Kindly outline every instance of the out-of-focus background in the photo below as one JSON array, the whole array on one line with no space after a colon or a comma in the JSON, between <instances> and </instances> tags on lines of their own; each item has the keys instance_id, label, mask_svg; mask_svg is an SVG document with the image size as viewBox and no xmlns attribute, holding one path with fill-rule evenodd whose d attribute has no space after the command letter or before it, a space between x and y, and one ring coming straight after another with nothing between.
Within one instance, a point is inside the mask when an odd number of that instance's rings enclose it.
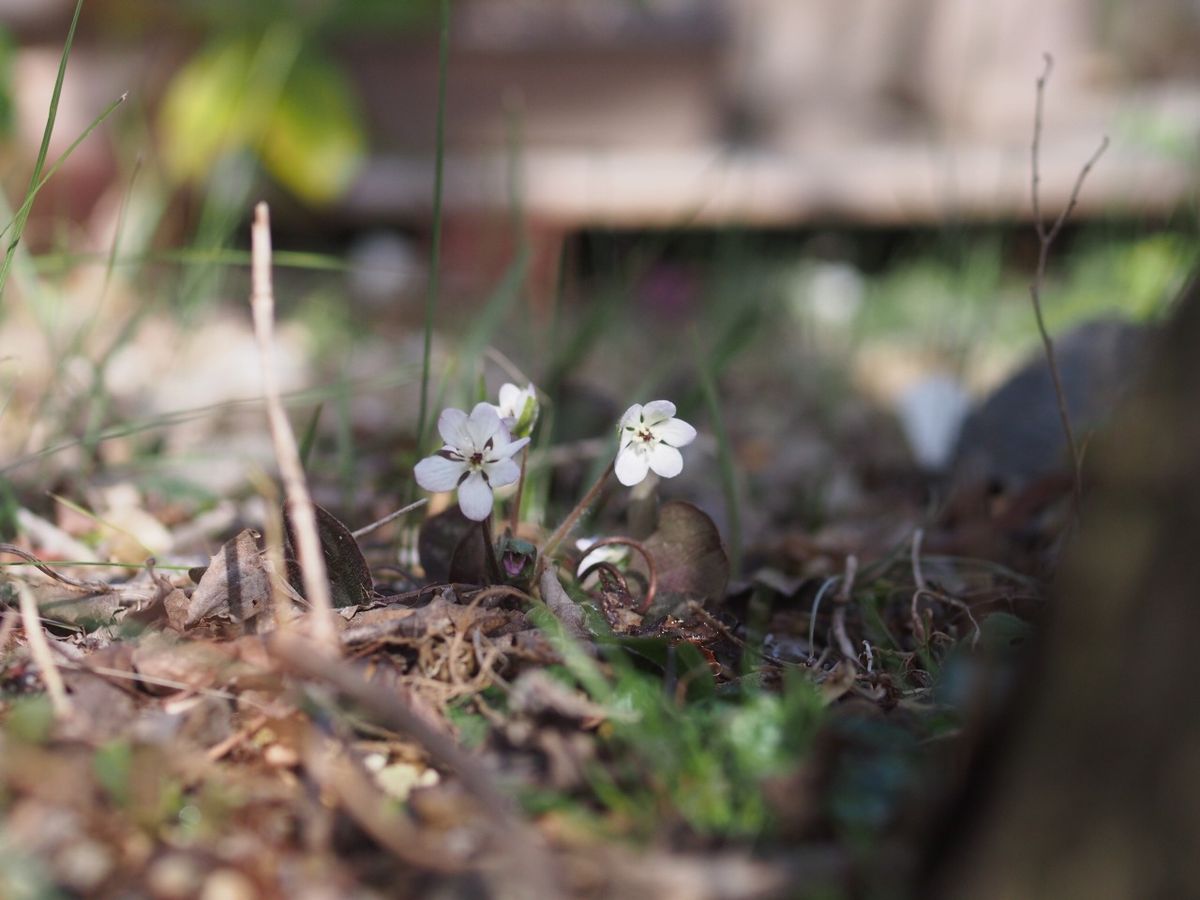
<instances>
[{"instance_id":1,"label":"out-of-focus background","mask_svg":"<svg viewBox=\"0 0 1200 900\"><path fill-rule=\"evenodd\" d=\"M663 490L701 500L739 547L786 529L831 527L887 487L954 472L964 451L955 442L964 415L1039 346L1027 290L1038 249L1030 219L1030 156L1036 80L1052 53L1041 144L1042 212L1054 218L1104 135L1111 143L1084 184L1074 216L1054 250L1044 293L1048 325L1056 334L1102 314L1151 323L1163 314L1194 256L1200 100L1200 6L1193 0L1015 0L994 4L953 0L461 0L453 4L445 111L445 203L434 365L435 407L473 403L480 386L531 378L548 394L552 425L536 452L532 515L571 491L605 450L598 438L629 402L670 395L703 432L686 475ZM7 287L0 326L3 477L82 494L115 517L132 484L168 520L210 511L213 535L243 513L226 507L271 468L247 307L246 224L254 200L271 201L278 253L279 367L298 427L313 422L317 441L310 465L320 500L361 520L386 511L409 489L430 244L438 93L437 4L415 0L172 0L88 0L70 58L48 157L56 160L119 95L129 98L78 147L38 196ZM20 203L36 156L73 4L63 0L0 0L0 111L8 204ZM1112 340L1083 341L1080 409L1089 408L1090 360L1127 369ZM1019 442L1036 445L1029 478L1057 460L1057 421ZM983 477L1012 474L986 445ZM1006 414L1022 421L1034 403L1018 397Z\"/></svg>"}]
</instances>

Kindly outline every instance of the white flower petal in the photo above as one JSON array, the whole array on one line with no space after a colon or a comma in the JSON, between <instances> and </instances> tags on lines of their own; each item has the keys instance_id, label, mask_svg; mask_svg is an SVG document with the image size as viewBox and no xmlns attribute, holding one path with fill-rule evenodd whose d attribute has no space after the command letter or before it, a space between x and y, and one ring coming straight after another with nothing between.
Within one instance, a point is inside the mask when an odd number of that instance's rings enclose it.
<instances>
[{"instance_id":1,"label":"white flower petal","mask_svg":"<svg viewBox=\"0 0 1200 900\"><path fill-rule=\"evenodd\" d=\"M501 459L510 458L527 445L531 439L527 437L511 442L503 442L497 441L494 445L493 450L488 453L487 458L489 462Z\"/></svg>"},{"instance_id":2,"label":"white flower petal","mask_svg":"<svg viewBox=\"0 0 1200 900\"><path fill-rule=\"evenodd\" d=\"M443 410L438 420L438 426L439 433L446 444L458 448L466 446L468 435L464 428L468 418L464 411L454 408L448 408Z\"/></svg>"},{"instance_id":3,"label":"white flower petal","mask_svg":"<svg viewBox=\"0 0 1200 900\"><path fill-rule=\"evenodd\" d=\"M448 459L439 455L435 455L421 460L414 468L414 474L417 482L423 489L433 492L453 491L467 466L462 460Z\"/></svg>"},{"instance_id":4,"label":"white flower petal","mask_svg":"<svg viewBox=\"0 0 1200 900\"><path fill-rule=\"evenodd\" d=\"M464 430L469 437L473 449L477 451L482 449L488 441L494 439L498 431L502 429L500 418L495 409L490 403L480 402L473 409L464 426ZM507 431L503 433L507 440Z\"/></svg>"},{"instance_id":5,"label":"white flower petal","mask_svg":"<svg viewBox=\"0 0 1200 900\"><path fill-rule=\"evenodd\" d=\"M623 448L618 454L615 463L615 473L621 484L628 487L640 483L646 476L649 470L649 462L646 455L633 448Z\"/></svg>"},{"instance_id":6,"label":"white flower petal","mask_svg":"<svg viewBox=\"0 0 1200 900\"><path fill-rule=\"evenodd\" d=\"M645 404L642 410L642 415L646 424L651 425L668 420L674 417L676 412L676 406L671 401L663 400L656 400L649 403Z\"/></svg>"},{"instance_id":7,"label":"white flower petal","mask_svg":"<svg viewBox=\"0 0 1200 900\"><path fill-rule=\"evenodd\" d=\"M499 388L498 405L501 417L518 417L523 404L523 391L514 384L506 383Z\"/></svg>"},{"instance_id":8,"label":"white flower petal","mask_svg":"<svg viewBox=\"0 0 1200 900\"><path fill-rule=\"evenodd\" d=\"M467 518L477 521L485 520L491 513L493 508L493 496L492 489L478 472L474 472L459 486L458 495L459 504L463 513Z\"/></svg>"},{"instance_id":9,"label":"white flower petal","mask_svg":"<svg viewBox=\"0 0 1200 900\"><path fill-rule=\"evenodd\" d=\"M510 434L516 423L516 419L501 407L497 405L492 405L503 426Z\"/></svg>"},{"instance_id":10,"label":"white flower petal","mask_svg":"<svg viewBox=\"0 0 1200 900\"><path fill-rule=\"evenodd\" d=\"M658 475L665 478L673 478L682 471L683 463L682 456L678 450L665 444L658 443L649 451L649 467Z\"/></svg>"},{"instance_id":11,"label":"white flower petal","mask_svg":"<svg viewBox=\"0 0 1200 900\"><path fill-rule=\"evenodd\" d=\"M632 404L622 416L619 422L619 428L623 434L627 434L626 429L637 426L641 418L643 407L639 404Z\"/></svg>"},{"instance_id":12,"label":"white flower petal","mask_svg":"<svg viewBox=\"0 0 1200 900\"><path fill-rule=\"evenodd\" d=\"M520 469L517 463L511 459L505 458L486 465L485 470L492 487L498 487L513 483L519 479Z\"/></svg>"},{"instance_id":13,"label":"white flower petal","mask_svg":"<svg viewBox=\"0 0 1200 900\"><path fill-rule=\"evenodd\" d=\"M676 418L672 418L652 426L651 431L658 440L674 447L681 447L691 443L697 435L696 429L684 420Z\"/></svg>"}]
</instances>

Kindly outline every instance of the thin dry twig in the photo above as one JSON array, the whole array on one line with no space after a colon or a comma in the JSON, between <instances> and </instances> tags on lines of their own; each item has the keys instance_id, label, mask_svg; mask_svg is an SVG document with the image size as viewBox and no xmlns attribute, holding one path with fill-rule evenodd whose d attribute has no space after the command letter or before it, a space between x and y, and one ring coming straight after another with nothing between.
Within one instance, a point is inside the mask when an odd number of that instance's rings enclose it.
<instances>
[{"instance_id":1,"label":"thin dry twig","mask_svg":"<svg viewBox=\"0 0 1200 900\"><path fill-rule=\"evenodd\" d=\"M914 583L916 588L912 597L910 617L914 634L919 643L925 643L925 629L919 618L918 603L921 596L930 593L921 564L921 547L923 539L923 529L917 528L913 535L911 555L911 564Z\"/></svg>"},{"instance_id":2,"label":"thin dry twig","mask_svg":"<svg viewBox=\"0 0 1200 900\"><path fill-rule=\"evenodd\" d=\"M282 404L279 386L273 364L274 297L272 283L269 211L266 202L256 205L252 234L252 285L251 304L262 369L264 392L271 432L289 511L295 527L298 558L307 600L310 604L314 638L325 651L336 654L340 648L333 619L333 609L324 557L319 540L314 508L308 490L296 441Z\"/></svg>"},{"instance_id":3,"label":"thin dry twig","mask_svg":"<svg viewBox=\"0 0 1200 900\"><path fill-rule=\"evenodd\" d=\"M650 609L657 591L657 573L654 559L648 550L642 543L631 538L619 536L613 536L600 539L589 545L582 553L580 563L595 550L603 546L626 546L636 551L643 559L647 568L647 584L644 596L638 610L639 614L644 614ZM576 577L580 581L587 576L588 571L577 573Z\"/></svg>"},{"instance_id":4,"label":"thin dry twig","mask_svg":"<svg viewBox=\"0 0 1200 900\"><path fill-rule=\"evenodd\" d=\"M808 636L810 660L815 656L815 642L816 624L821 602L826 593L840 580L841 576L833 576L826 579L816 593L810 613L809 631Z\"/></svg>"},{"instance_id":5,"label":"thin dry twig","mask_svg":"<svg viewBox=\"0 0 1200 900\"><path fill-rule=\"evenodd\" d=\"M568 536L582 515L595 501L599 496L609 476L614 472L615 460L610 462L589 490L563 521L547 539L539 550L537 577L539 578L546 569L550 555L555 551L560 543Z\"/></svg>"},{"instance_id":6,"label":"thin dry twig","mask_svg":"<svg viewBox=\"0 0 1200 900\"><path fill-rule=\"evenodd\" d=\"M11 544L3 543L0 547L0 552L18 556L47 576L69 587L96 593L112 593L116 591L114 587L103 582L89 581L80 581L61 574L50 568L48 564L22 549Z\"/></svg>"},{"instance_id":7,"label":"thin dry twig","mask_svg":"<svg viewBox=\"0 0 1200 900\"><path fill-rule=\"evenodd\" d=\"M404 515L419 508L428 502L428 498L422 498L397 510L378 520L351 532L352 537L356 539L364 537Z\"/></svg>"},{"instance_id":8,"label":"thin dry twig","mask_svg":"<svg viewBox=\"0 0 1200 900\"><path fill-rule=\"evenodd\" d=\"M844 657L857 666L858 658L856 653L847 633L845 619L846 609L850 601L858 568L857 557L853 554L849 554L846 559L846 567L841 589L835 599L835 603L832 626L833 634Z\"/></svg>"},{"instance_id":9,"label":"thin dry twig","mask_svg":"<svg viewBox=\"0 0 1200 900\"><path fill-rule=\"evenodd\" d=\"M915 587L911 603L910 615L914 634L922 644L925 640L925 629L919 617L919 601L923 596L962 609L973 626L972 647L977 646L981 636L981 629L968 604L957 598L931 588L923 572L921 561L921 547L923 539L923 528L914 530L911 554L911 564Z\"/></svg>"},{"instance_id":10,"label":"thin dry twig","mask_svg":"<svg viewBox=\"0 0 1200 900\"><path fill-rule=\"evenodd\" d=\"M255 717L248 723L218 743L208 748L205 752L205 759L209 762L217 762L239 745L249 739L263 727L269 721L265 715L260 715Z\"/></svg>"},{"instance_id":11,"label":"thin dry twig","mask_svg":"<svg viewBox=\"0 0 1200 900\"><path fill-rule=\"evenodd\" d=\"M1029 288L1038 328L1044 347L1055 391L1058 410L1073 468L1073 505L1077 515L1082 493L1082 456L1071 425L1069 411L1052 340L1045 325L1041 301L1041 294L1049 252L1054 241L1077 204L1084 181L1109 144L1108 136L1103 136L1098 147L1079 172L1066 205L1048 229L1043 218L1040 203L1040 145L1043 126L1043 114L1045 86L1053 68L1053 57L1047 53L1044 57L1044 69L1036 84L1035 114L1031 150L1031 195L1034 223L1039 242L1039 253L1036 271Z\"/></svg>"},{"instance_id":12,"label":"thin dry twig","mask_svg":"<svg viewBox=\"0 0 1200 900\"><path fill-rule=\"evenodd\" d=\"M66 691L65 686L54 660L49 644L41 627L36 600L28 586L19 582L17 584L22 622L32 657L38 666L56 717L61 720L69 717L74 711Z\"/></svg>"}]
</instances>

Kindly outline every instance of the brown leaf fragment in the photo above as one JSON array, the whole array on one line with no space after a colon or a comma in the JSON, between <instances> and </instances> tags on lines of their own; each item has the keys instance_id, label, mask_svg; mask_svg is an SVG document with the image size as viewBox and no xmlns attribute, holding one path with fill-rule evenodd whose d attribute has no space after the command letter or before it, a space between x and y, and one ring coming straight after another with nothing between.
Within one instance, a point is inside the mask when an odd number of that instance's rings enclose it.
<instances>
[{"instance_id":1,"label":"brown leaf fragment","mask_svg":"<svg viewBox=\"0 0 1200 900\"><path fill-rule=\"evenodd\" d=\"M64 672L64 679L71 693L74 713L63 725L60 733L63 738L87 741L98 744L127 735L134 726L137 718L137 705L128 689L133 682L120 683L118 679L109 680L102 675L86 671Z\"/></svg>"},{"instance_id":2,"label":"brown leaf fragment","mask_svg":"<svg viewBox=\"0 0 1200 900\"><path fill-rule=\"evenodd\" d=\"M270 607L272 588L269 567L258 545L259 534L251 529L245 529L224 545L212 559L192 595L184 623L186 628L211 615L228 614L234 622L244 622Z\"/></svg>"},{"instance_id":3,"label":"brown leaf fragment","mask_svg":"<svg viewBox=\"0 0 1200 900\"><path fill-rule=\"evenodd\" d=\"M681 501L669 501L661 507L657 529L643 544L654 559L657 571L657 592L654 608L661 613L675 609L679 604L694 601L702 604L723 598L730 575L730 564L718 530L710 517L693 504ZM633 571L648 574L646 564L635 556L630 565Z\"/></svg>"},{"instance_id":4,"label":"brown leaf fragment","mask_svg":"<svg viewBox=\"0 0 1200 900\"><path fill-rule=\"evenodd\" d=\"M200 689L210 687L229 675L227 670L231 661L227 652L219 645L211 642L183 640L164 632L143 634L133 651L132 662L138 674L144 678L143 687L147 692L160 695L173 693L183 689Z\"/></svg>"},{"instance_id":5,"label":"brown leaf fragment","mask_svg":"<svg viewBox=\"0 0 1200 900\"><path fill-rule=\"evenodd\" d=\"M391 637L415 639L453 631L466 635L472 631L477 630L489 635L519 620L521 614L511 610L491 609L480 606L466 606L448 601L443 593L425 606L416 608L399 606L372 609L359 613L340 635L343 644L352 645Z\"/></svg>"},{"instance_id":6,"label":"brown leaf fragment","mask_svg":"<svg viewBox=\"0 0 1200 900\"><path fill-rule=\"evenodd\" d=\"M330 585L332 605L336 608L353 606L370 602L374 588L371 573L356 539L344 524L324 508L313 503L319 539L324 557ZM285 538L285 551L288 562L288 579L297 591L303 593L303 583L298 562L297 542L291 517L286 506L284 510Z\"/></svg>"},{"instance_id":7,"label":"brown leaf fragment","mask_svg":"<svg viewBox=\"0 0 1200 900\"><path fill-rule=\"evenodd\" d=\"M187 624L188 612L190 608L191 601L180 589L175 589L164 598L163 602L169 626L175 631L183 631Z\"/></svg>"},{"instance_id":8,"label":"brown leaf fragment","mask_svg":"<svg viewBox=\"0 0 1200 900\"><path fill-rule=\"evenodd\" d=\"M465 537L473 531L479 533L478 525L465 517L456 504L443 512L427 518L421 526L418 541L418 552L421 565L427 578L435 582L444 582L450 580L451 564L457 549Z\"/></svg>"},{"instance_id":9,"label":"brown leaf fragment","mask_svg":"<svg viewBox=\"0 0 1200 900\"><path fill-rule=\"evenodd\" d=\"M582 608L572 600L560 583L553 565L546 567L539 580L539 587L542 600L563 625L566 632L571 637L591 643L592 637L586 626Z\"/></svg>"},{"instance_id":10,"label":"brown leaf fragment","mask_svg":"<svg viewBox=\"0 0 1200 900\"><path fill-rule=\"evenodd\" d=\"M487 585L491 580L488 571L488 551L482 529L472 528L465 533L455 549L451 559L449 570L449 582L478 585Z\"/></svg>"}]
</instances>

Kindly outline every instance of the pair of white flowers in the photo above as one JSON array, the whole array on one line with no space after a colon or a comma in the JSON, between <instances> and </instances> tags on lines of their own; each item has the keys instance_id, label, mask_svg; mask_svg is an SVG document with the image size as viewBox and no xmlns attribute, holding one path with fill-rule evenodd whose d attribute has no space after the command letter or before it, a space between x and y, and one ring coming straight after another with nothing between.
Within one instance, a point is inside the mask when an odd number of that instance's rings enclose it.
<instances>
[{"instance_id":1,"label":"pair of white flowers","mask_svg":"<svg viewBox=\"0 0 1200 900\"><path fill-rule=\"evenodd\" d=\"M521 469L512 457L527 445L538 414L536 394L532 384L523 390L507 383L500 389L499 406L481 402L468 414L452 407L443 411L438 421L438 430L445 444L437 453L417 463L414 472L418 484L425 490L439 492L457 489L460 507L465 517L481 522L492 513L495 489L518 481ZM620 443L614 467L618 480L627 487L641 482L650 470L667 479L679 474L683 464L679 448L691 443L697 434L693 426L675 417L676 407L670 401L661 400L631 406L621 418L619 427Z\"/></svg>"}]
</instances>

